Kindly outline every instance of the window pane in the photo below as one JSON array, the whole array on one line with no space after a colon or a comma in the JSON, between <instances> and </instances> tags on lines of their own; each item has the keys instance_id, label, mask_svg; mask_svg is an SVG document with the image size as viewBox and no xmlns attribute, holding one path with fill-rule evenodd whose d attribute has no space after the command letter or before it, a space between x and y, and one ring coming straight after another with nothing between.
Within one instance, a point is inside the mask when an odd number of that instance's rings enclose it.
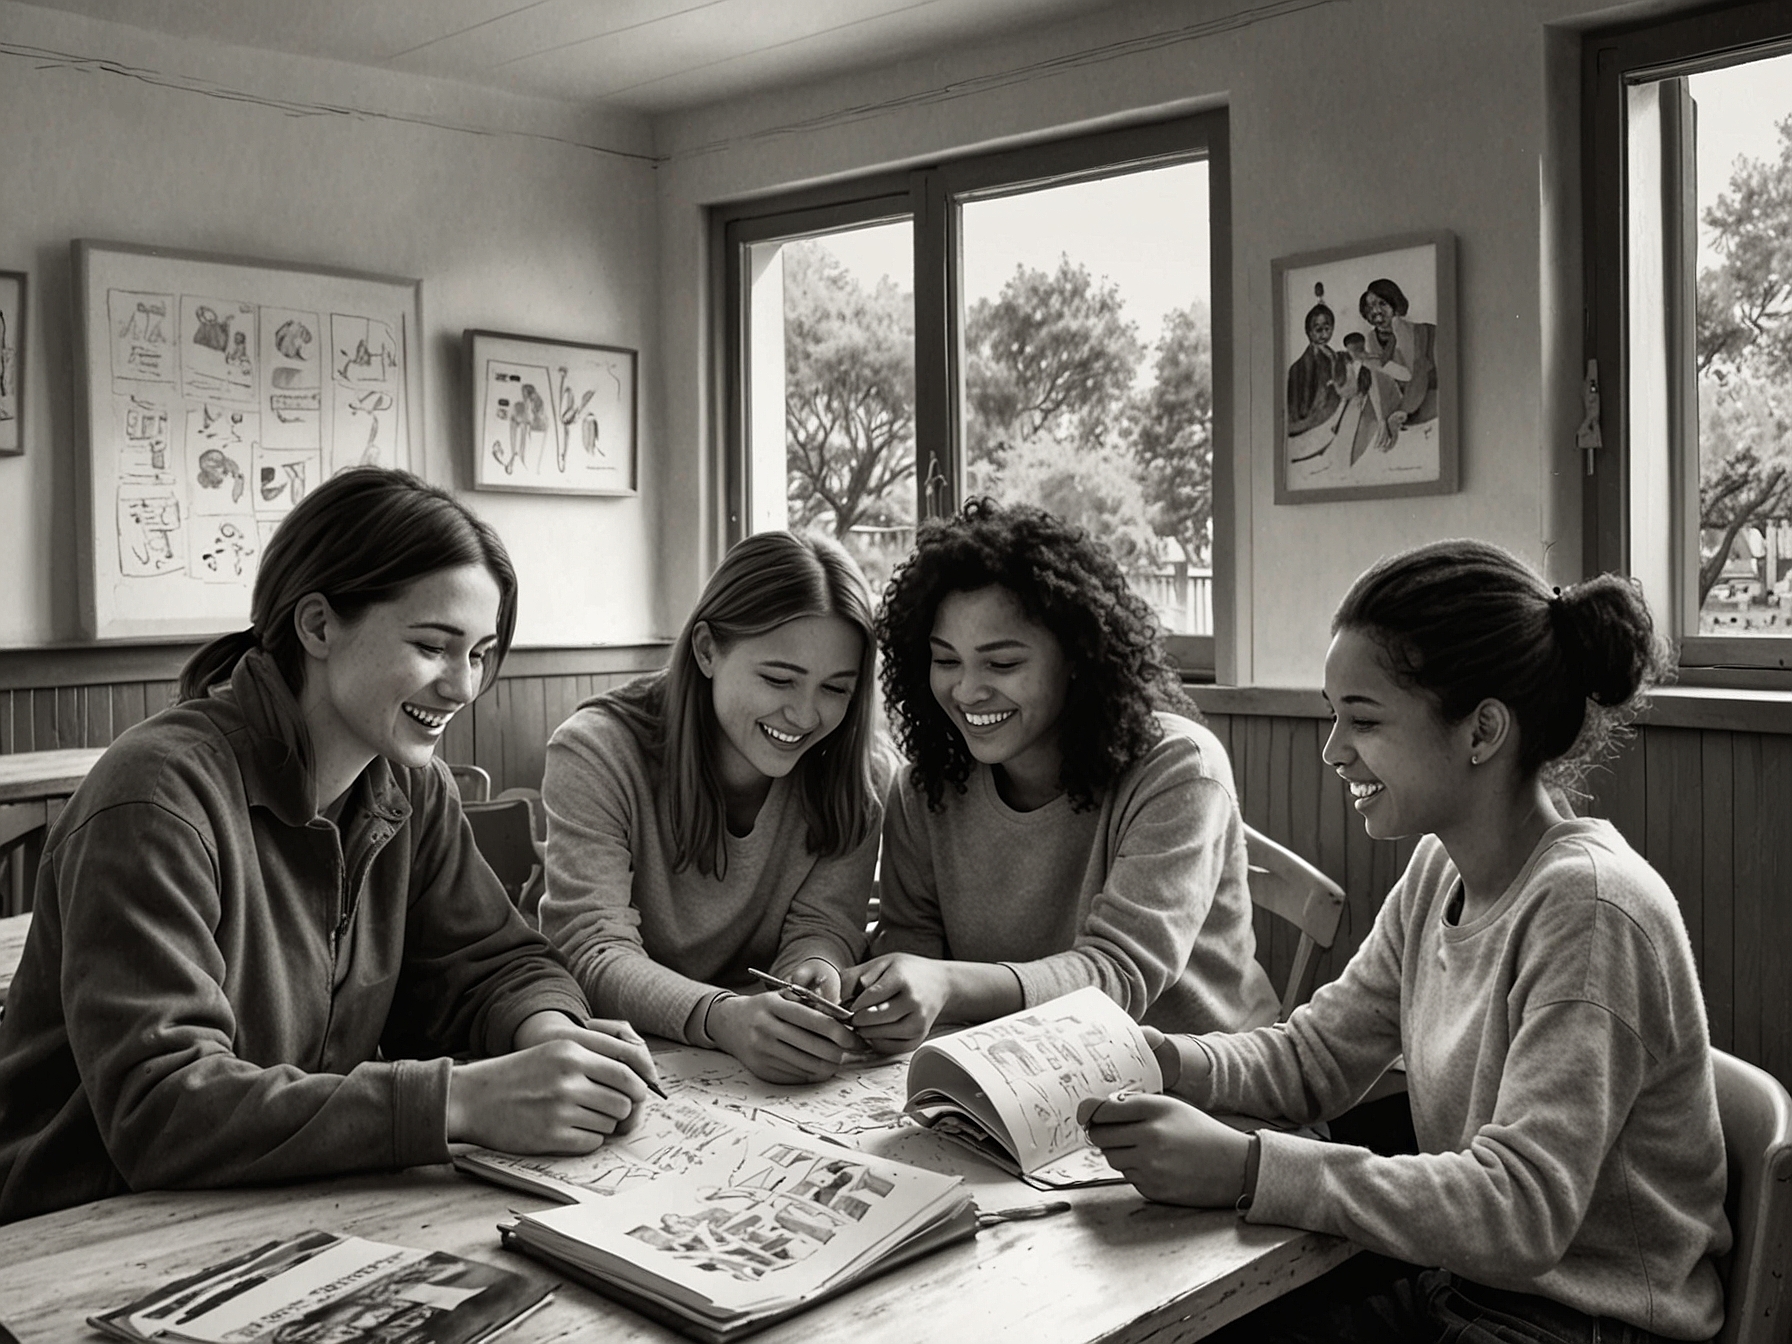
<instances>
[{"instance_id":1,"label":"window pane","mask_svg":"<svg viewBox=\"0 0 1792 1344\"><path fill-rule=\"evenodd\" d=\"M1688 83L1696 108L1698 250L1696 347L1699 418L1699 532L1696 577L1699 634L1768 636L1792 634L1792 56L1780 56L1691 76Z\"/></svg>"},{"instance_id":2,"label":"window pane","mask_svg":"<svg viewBox=\"0 0 1792 1344\"><path fill-rule=\"evenodd\" d=\"M912 544L915 518L913 242L910 222L900 221L799 239L750 244L745 259L749 283L748 507L750 532L785 527L836 536L858 560L876 593Z\"/></svg>"},{"instance_id":3,"label":"window pane","mask_svg":"<svg viewBox=\"0 0 1792 1344\"><path fill-rule=\"evenodd\" d=\"M966 200L962 210L965 493L1040 505L1087 528L1108 543L1171 634L1211 634L1212 547L1211 542L1212 395L1207 164L1194 162L992 198Z\"/></svg>"}]
</instances>

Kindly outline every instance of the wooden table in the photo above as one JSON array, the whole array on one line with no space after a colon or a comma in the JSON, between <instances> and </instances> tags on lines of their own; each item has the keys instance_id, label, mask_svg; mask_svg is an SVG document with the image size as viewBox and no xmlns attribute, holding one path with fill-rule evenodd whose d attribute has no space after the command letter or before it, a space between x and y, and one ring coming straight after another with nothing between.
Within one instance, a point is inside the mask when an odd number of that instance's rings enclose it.
<instances>
[{"instance_id":1,"label":"wooden table","mask_svg":"<svg viewBox=\"0 0 1792 1344\"><path fill-rule=\"evenodd\" d=\"M923 1135L915 1160L962 1175L981 1209L1003 1209L1063 1197L1073 1205L1070 1213L1000 1225L866 1283L755 1336L769 1344L851 1339L857 1344L908 1344L917 1339L975 1339L981 1344L1140 1344L1194 1340L1342 1262L1355 1251L1348 1241L1295 1229L1247 1224L1230 1211L1199 1211L1152 1204L1120 1185L1048 1193L1035 1190L941 1139ZM674 1333L498 1244L495 1225L514 1213L552 1207L546 1200L491 1185L444 1166L274 1188L137 1193L0 1227L0 1321L23 1341L78 1339L86 1317L123 1305L167 1282L217 1263L252 1244L316 1228L461 1255L558 1285L553 1302L505 1336L519 1344L576 1340L672 1342ZM753 1105L786 1103L721 1055L683 1051L726 1064L736 1101L744 1087Z\"/></svg>"},{"instance_id":2,"label":"wooden table","mask_svg":"<svg viewBox=\"0 0 1792 1344\"><path fill-rule=\"evenodd\" d=\"M10 856L10 893L0 893L0 914L17 914L27 908L35 880L44 834L59 814L65 802L103 753L101 747L0 754L0 856Z\"/></svg>"},{"instance_id":3,"label":"wooden table","mask_svg":"<svg viewBox=\"0 0 1792 1344\"><path fill-rule=\"evenodd\" d=\"M1126 1186L1068 1192L1075 1206L1069 1215L1001 1225L845 1293L754 1337L772 1344L848 1339L865 1344L910 1344L917 1339L976 1339L980 1344L1192 1340L1348 1258L1350 1243L1317 1234L1245 1224L1230 1212L1184 1210L1146 1203ZM134 1194L0 1227L0 1320L22 1341L80 1339L86 1317L119 1306L174 1278L220 1261L254 1243L315 1228L459 1254L559 1285L552 1303L506 1336L507 1341L673 1341L674 1333L499 1246L494 1226L512 1212L548 1208L547 1202L485 1184L444 1166L387 1175L340 1179L274 1189ZM1023 1188L1016 1202L1035 1202L1043 1195Z\"/></svg>"}]
</instances>

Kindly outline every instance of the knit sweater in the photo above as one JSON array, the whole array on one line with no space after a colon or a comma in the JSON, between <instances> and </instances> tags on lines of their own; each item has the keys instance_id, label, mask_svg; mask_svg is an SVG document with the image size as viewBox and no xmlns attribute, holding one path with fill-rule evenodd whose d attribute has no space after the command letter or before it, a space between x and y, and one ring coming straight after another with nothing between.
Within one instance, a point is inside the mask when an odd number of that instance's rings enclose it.
<instances>
[{"instance_id":1,"label":"knit sweater","mask_svg":"<svg viewBox=\"0 0 1792 1344\"><path fill-rule=\"evenodd\" d=\"M725 866L719 875L703 875L694 865L674 872L674 849L662 802L659 767L630 726L599 697L578 709L553 735L548 748L542 795L548 821L546 888L540 915L543 930L566 956L599 1015L627 1018L642 1030L690 1044L713 1044L687 1028L697 1010L721 991L759 989L749 966L783 974L815 955L844 968L859 961L876 863L881 806L875 798L867 836L845 856L829 857L809 852L807 826L794 774L775 778L748 835L725 835Z\"/></svg>"},{"instance_id":2,"label":"knit sweater","mask_svg":"<svg viewBox=\"0 0 1792 1344\"><path fill-rule=\"evenodd\" d=\"M274 665L258 652L241 659L228 685L162 713L124 733L101 758L50 831L35 893L33 921L0 1028L0 1222L137 1189L260 1183L448 1160L446 1109L451 1054L504 1054L525 1017L550 1008L584 1019L585 1000L544 941L523 923L477 849L444 766L397 770L376 757L351 788L338 826L314 815L310 740L294 699Z\"/></svg>"},{"instance_id":3,"label":"knit sweater","mask_svg":"<svg viewBox=\"0 0 1792 1344\"><path fill-rule=\"evenodd\" d=\"M1032 811L1015 811L1001 799L990 767L975 766L962 794L948 787L937 813L906 775L893 788L886 816L880 919L872 950L1006 964L1016 973L1029 1006L1089 985L1098 986L1134 1017L1167 1030L1241 1030L1274 1020L1278 1001L1255 954L1243 829L1226 752L1210 729L1180 716L1159 714L1165 735L1089 809L1076 812L1065 794Z\"/></svg>"},{"instance_id":4,"label":"knit sweater","mask_svg":"<svg viewBox=\"0 0 1792 1344\"><path fill-rule=\"evenodd\" d=\"M1448 911L1460 879L1442 844L1427 836L1346 970L1278 1028L1199 1040L1214 1066L1208 1081L1185 1094L1203 1108L1305 1122L1334 1116L1351 1105L1403 1051L1420 1156L1391 1157L1266 1131L1250 1220L1329 1231L1398 1259L1445 1268L1483 1284L1542 1295L1595 1316L1615 1317L1672 1338L1709 1339L1722 1324L1723 1299L1714 1259L1728 1250L1732 1236L1722 1208L1726 1177L1705 1015L1688 936L1668 886L1607 822L1571 819L1550 829L1506 892L1469 923L1453 924Z\"/></svg>"}]
</instances>

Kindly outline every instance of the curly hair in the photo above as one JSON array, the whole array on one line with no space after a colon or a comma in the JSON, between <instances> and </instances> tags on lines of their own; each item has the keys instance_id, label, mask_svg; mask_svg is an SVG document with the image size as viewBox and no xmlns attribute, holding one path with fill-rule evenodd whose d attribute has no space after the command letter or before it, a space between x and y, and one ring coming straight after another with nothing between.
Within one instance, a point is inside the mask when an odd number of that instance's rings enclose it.
<instances>
[{"instance_id":1,"label":"curly hair","mask_svg":"<svg viewBox=\"0 0 1792 1344\"><path fill-rule=\"evenodd\" d=\"M948 781L962 794L974 763L969 748L931 691L931 637L939 604L949 594L999 586L1013 593L1027 617L1053 633L1074 673L1057 726L1062 760L1059 783L1077 811L1089 808L1163 736L1152 711L1163 708L1198 720L1199 712L1182 692L1178 675L1163 648L1160 628L1149 605L1132 591L1109 549L1083 531L1038 508L1001 505L987 498L970 500L957 516L923 523L912 555L896 569L875 626L882 658L881 683L896 742L911 764L910 779L938 812Z\"/></svg>"}]
</instances>

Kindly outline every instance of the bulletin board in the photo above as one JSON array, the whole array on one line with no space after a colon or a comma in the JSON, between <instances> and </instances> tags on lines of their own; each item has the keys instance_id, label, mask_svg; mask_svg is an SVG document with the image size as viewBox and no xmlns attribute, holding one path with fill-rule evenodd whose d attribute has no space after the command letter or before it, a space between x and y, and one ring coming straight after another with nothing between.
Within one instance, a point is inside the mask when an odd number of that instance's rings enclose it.
<instances>
[{"instance_id":1,"label":"bulletin board","mask_svg":"<svg viewBox=\"0 0 1792 1344\"><path fill-rule=\"evenodd\" d=\"M249 624L250 595L262 550L283 516L318 483L346 467L368 463L412 470L422 389L420 281L79 239L73 245L81 508L78 537L83 625L90 638L184 637L238 630Z\"/></svg>"}]
</instances>

